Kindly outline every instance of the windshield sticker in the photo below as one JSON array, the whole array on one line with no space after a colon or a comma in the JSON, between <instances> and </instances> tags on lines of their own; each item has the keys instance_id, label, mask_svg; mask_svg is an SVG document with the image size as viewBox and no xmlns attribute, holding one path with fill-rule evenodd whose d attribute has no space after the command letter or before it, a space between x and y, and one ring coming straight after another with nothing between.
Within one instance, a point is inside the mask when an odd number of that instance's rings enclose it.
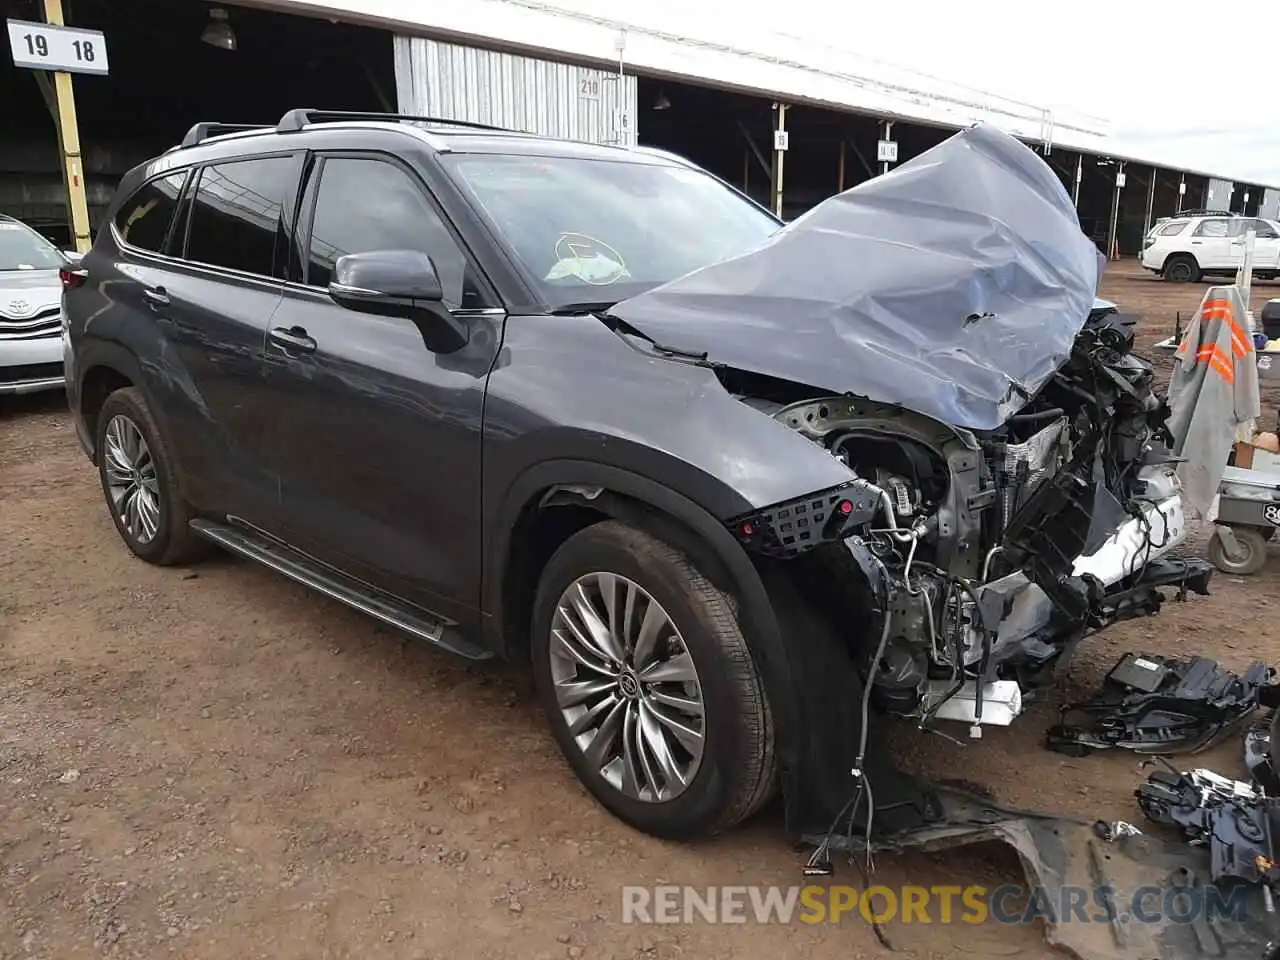
<instances>
[{"instance_id":1,"label":"windshield sticker","mask_svg":"<svg viewBox=\"0 0 1280 960\"><path fill-rule=\"evenodd\" d=\"M585 234L573 233L563 233L557 241L554 250L556 261L544 279L548 282L572 277L590 285L606 286L631 277L622 256L610 246Z\"/></svg>"}]
</instances>

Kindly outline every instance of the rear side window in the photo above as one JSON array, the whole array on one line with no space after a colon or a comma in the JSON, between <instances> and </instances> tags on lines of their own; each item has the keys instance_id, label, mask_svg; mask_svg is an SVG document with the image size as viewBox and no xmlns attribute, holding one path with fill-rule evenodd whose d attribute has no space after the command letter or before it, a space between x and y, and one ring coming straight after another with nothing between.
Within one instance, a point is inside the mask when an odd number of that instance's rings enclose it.
<instances>
[{"instance_id":1,"label":"rear side window","mask_svg":"<svg viewBox=\"0 0 1280 960\"><path fill-rule=\"evenodd\" d=\"M187 260L268 277L283 277L285 262L281 215L286 194L294 188L295 160L291 157L268 157L207 166L200 171L192 201L185 255Z\"/></svg>"},{"instance_id":2,"label":"rear side window","mask_svg":"<svg viewBox=\"0 0 1280 960\"><path fill-rule=\"evenodd\" d=\"M1219 238L1230 236L1234 234L1235 222L1223 219L1209 219L1201 222L1194 232L1194 236L1200 237Z\"/></svg>"},{"instance_id":3,"label":"rear side window","mask_svg":"<svg viewBox=\"0 0 1280 960\"><path fill-rule=\"evenodd\" d=\"M130 245L151 252L163 253L166 249L166 241L188 171L181 171L152 180L139 189L121 208L115 217L115 224L123 240Z\"/></svg>"},{"instance_id":4,"label":"rear side window","mask_svg":"<svg viewBox=\"0 0 1280 960\"><path fill-rule=\"evenodd\" d=\"M1182 233L1189 221L1176 221L1165 225L1158 231L1161 236L1173 236Z\"/></svg>"}]
</instances>

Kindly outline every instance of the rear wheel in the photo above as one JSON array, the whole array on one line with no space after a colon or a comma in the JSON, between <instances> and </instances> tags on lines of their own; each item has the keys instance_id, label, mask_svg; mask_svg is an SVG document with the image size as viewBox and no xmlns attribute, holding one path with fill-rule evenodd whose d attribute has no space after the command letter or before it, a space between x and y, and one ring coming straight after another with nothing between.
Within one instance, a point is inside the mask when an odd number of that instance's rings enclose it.
<instances>
[{"instance_id":1,"label":"rear wheel","mask_svg":"<svg viewBox=\"0 0 1280 960\"><path fill-rule=\"evenodd\" d=\"M1179 283L1191 283L1198 282L1201 277L1201 271L1199 265L1194 256L1187 254L1174 254L1169 257L1164 264L1163 275L1166 280Z\"/></svg>"},{"instance_id":2,"label":"rear wheel","mask_svg":"<svg viewBox=\"0 0 1280 960\"><path fill-rule=\"evenodd\" d=\"M168 447L140 390L130 387L119 389L109 395L97 415L97 460L104 497L119 535L132 552L143 560L159 565L185 564L211 549L190 530L191 511L180 492Z\"/></svg>"},{"instance_id":3,"label":"rear wheel","mask_svg":"<svg viewBox=\"0 0 1280 960\"><path fill-rule=\"evenodd\" d=\"M686 839L720 833L756 811L769 797L775 782L774 728L762 683L739 626L732 599L708 581L684 554L641 530L610 520L590 527L569 538L546 564L535 602L532 649L535 686L562 752L584 785L610 811L639 830L665 838Z\"/></svg>"},{"instance_id":4,"label":"rear wheel","mask_svg":"<svg viewBox=\"0 0 1280 960\"><path fill-rule=\"evenodd\" d=\"M1237 544L1234 550L1227 547L1218 531L1215 530L1208 543L1208 558L1213 565L1224 573L1242 576L1253 574L1260 570L1266 562L1267 554L1266 539L1260 531L1246 527L1233 527L1231 531Z\"/></svg>"}]
</instances>

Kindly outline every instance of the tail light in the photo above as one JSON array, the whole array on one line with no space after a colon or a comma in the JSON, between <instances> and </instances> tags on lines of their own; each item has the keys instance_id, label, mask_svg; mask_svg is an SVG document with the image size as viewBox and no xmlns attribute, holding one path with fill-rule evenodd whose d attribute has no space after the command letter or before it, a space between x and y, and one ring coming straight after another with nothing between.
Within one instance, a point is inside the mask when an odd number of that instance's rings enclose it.
<instances>
[{"instance_id":1,"label":"tail light","mask_svg":"<svg viewBox=\"0 0 1280 960\"><path fill-rule=\"evenodd\" d=\"M82 267L75 267L65 266L59 269L59 278L64 289L71 289L79 287L84 283L87 278L88 274L87 270Z\"/></svg>"}]
</instances>

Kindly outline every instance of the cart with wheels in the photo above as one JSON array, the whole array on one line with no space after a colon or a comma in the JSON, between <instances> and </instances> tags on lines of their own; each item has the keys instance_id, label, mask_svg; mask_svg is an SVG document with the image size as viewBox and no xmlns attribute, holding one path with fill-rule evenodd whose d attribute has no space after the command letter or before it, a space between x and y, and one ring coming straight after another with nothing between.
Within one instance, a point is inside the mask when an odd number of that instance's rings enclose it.
<instances>
[{"instance_id":1,"label":"cart with wheels","mask_svg":"<svg viewBox=\"0 0 1280 960\"><path fill-rule=\"evenodd\" d=\"M1266 546L1280 524L1280 473L1234 466L1227 466L1219 487L1215 528L1208 545L1208 559L1221 572L1236 575L1250 575L1261 569L1266 562Z\"/></svg>"}]
</instances>

